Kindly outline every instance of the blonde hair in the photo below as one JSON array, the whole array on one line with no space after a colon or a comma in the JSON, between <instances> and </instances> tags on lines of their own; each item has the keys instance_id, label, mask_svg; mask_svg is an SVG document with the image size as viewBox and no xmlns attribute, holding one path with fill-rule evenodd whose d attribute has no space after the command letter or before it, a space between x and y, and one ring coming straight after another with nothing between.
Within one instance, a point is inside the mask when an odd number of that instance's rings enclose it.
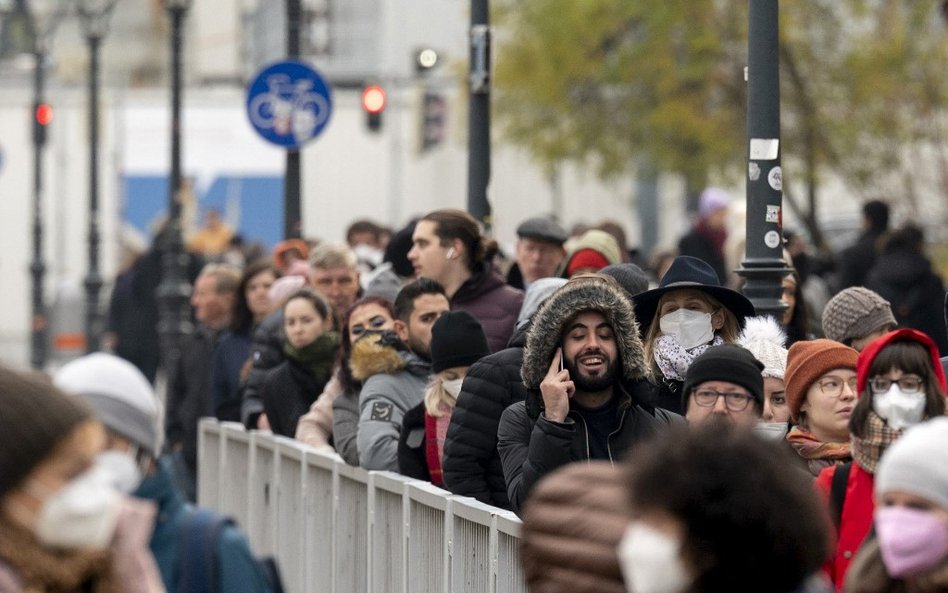
<instances>
[{"instance_id":1,"label":"blonde hair","mask_svg":"<svg viewBox=\"0 0 948 593\"><path fill-rule=\"evenodd\" d=\"M341 267L356 269L358 265L358 259L356 255L348 245L336 242L324 242L319 245L310 253L309 260L310 267L316 269L327 269Z\"/></svg>"},{"instance_id":2,"label":"blonde hair","mask_svg":"<svg viewBox=\"0 0 948 593\"><path fill-rule=\"evenodd\" d=\"M643 339L644 353L649 370L650 378L654 380L660 380L663 376L654 357L654 345L661 333L659 320L662 304L666 297L676 291L669 291L660 298L657 305L655 314ZM736 343L740 333L740 324L736 316L719 301L712 296L699 290L700 296L711 308L713 312L721 311L724 315L724 323L720 329L715 330L715 335L721 337L725 343Z\"/></svg>"},{"instance_id":3,"label":"blonde hair","mask_svg":"<svg viewBox=\"0 0 948 593\"><path fill-rule=\"evenodd\" d=\"M433 376L426 389L424 395L424 403L426 411L430 416L437 418L443 417L447 413L442 409L442 403L453 409L456 404L457 399L443 388L444 373L452 369L447 369Z\"/></svg>"}]
</instances>

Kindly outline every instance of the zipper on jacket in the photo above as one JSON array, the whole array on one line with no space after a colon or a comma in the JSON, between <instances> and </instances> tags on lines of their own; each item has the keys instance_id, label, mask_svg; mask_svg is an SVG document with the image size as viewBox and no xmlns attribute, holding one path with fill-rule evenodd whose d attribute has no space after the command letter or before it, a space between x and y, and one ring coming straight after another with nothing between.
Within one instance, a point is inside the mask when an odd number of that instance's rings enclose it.
<instances>
[{"instance_id":1,"label":"zipper on jacket","mask_svg":"<svg viewBox=\"0 0 948 593\"><path fill-rule=\"evenodd\" d=\"M612 455L611 448L611 443L612 437L621 431L625 418L631 406L630 404L622 413L619 419L619 425L614 431L610 433L607 439L607 452L609 456L610 462L613 466L615 462Z\"/></svg>"},{"instance_id":2,"label":"zipper on jacket","mask_svg":"<svg viewBox=\"0 0 948 593\"><path fill-rule=\"evenodd\" d=\"M585 420L581 414L575 412L575 416L579 418L583 425L584 435L585 439L586 455L586 461L589 462L591 458L589 443L588 430L588 426ZM567 415L574 414L574 412L571 412ZM608 448L608 442L607 445Z\"/></svg>"}]
</instances>

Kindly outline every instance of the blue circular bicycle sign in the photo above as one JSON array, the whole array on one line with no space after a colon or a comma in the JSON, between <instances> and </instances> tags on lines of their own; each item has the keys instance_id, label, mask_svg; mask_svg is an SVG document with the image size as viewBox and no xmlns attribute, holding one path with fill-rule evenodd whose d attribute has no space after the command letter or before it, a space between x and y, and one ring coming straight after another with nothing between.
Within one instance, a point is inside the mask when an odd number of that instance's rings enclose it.
<instances>
[{"instance_id":1,"label":"blue circular bicycle sign","mask_svg":"<svg viewBox=\"0 0 948 593\"><path fill-rule=\"evenodd\" d=\"M328 123L332 110L331 92L328 83L315 69L302 61L289 60L274 63L261 70L248 86L247 95L247 112L251 125L267 141L289 149L297 149L320 134Z\"/></svg>"}]
</instances>

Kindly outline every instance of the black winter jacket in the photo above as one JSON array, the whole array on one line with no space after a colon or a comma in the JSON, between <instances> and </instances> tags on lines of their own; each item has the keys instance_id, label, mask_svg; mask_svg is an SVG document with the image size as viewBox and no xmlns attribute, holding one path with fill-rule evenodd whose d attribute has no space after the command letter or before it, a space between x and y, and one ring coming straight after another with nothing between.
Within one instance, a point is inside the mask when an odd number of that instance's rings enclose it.
<instances>
[{"instance_id":1,"label":"black winter jacket","mask_svg":"<svg viewBox=\"0 0 948 593\"><path fill-rule=\"evenodd\" d=\"M537 394L522 402L515 403L503 412L498 430L498 449L503 465L511 509L519 513L533 486L544 476L567 463L590 460L588 438L585 422L577 411L571 409L563 423L549 421L542 413L532 418L531 413L536 409L535 402L541 396ZM643 379L637 385L624 385L617 397L621 398L617 410L618 427L610 436L608 444L611 461L615 462L625 458L635 444L647 439L672 424L683 422L681 417L662 409L646 407L634 402L649 397L653 386ZM631 386L636 396L625 390Z\"/></svg>"},{"instance_id":2,"label":"black winter jacket","mask_svg":"<svg viewBox=\"0 0 948 593\"><path fill-rule=\"evenodd\" d=\"M309 411L311 405L323 391L326 381L317 380L310 370L292 358L286 358L284 362L268 373L264 382L261 395L263 410L267 415L273 433L294 438L297 426L301 416Z\"/></svg>"},{"instance_id":3,"label":"black winter jacket","mask_svg":"<svg viewBox=\"0 0 948 593\"><path fill-rule=\"evenodd\" d=\"M282 328L283 320L282 308L271 314L262 321L253 334L251 350L251 356L253 364L241 388L241 420L248 429L256 429L259 416L263 411L263 404L261 391L269 371L285 360L283 349L284 337Z\"/></svg>"},{"instance_id":4,"label":"black winter jacket","mask_svg":"<svg viewBox=\"0 0 948 593\"><path fill-rule=\"evenodd\" d=\"M510 508L501 460L497 448L497 431L502 412L510 405L524 399L527 393L520 376L528 325L515 331L508 348L483 358L470 367L463 383L446 437L442 467L445 486L454 494L472 497L482 502L506 509Z\"/></svg>"}]
</instances>

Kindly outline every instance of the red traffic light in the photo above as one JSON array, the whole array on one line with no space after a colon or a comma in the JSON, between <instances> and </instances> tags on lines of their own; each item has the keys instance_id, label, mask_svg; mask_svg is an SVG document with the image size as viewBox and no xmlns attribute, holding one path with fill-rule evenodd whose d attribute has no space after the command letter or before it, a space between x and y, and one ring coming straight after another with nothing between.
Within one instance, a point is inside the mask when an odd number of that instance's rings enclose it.
<instances>
[{"instance_id":1,"label":"red traffic light","mask_svg":"<svg viewBox=\"0 0 948 593\"><path fill-rule=\"evenodd\" d=\"M35 119L37 124L44 126L48 125L53 119L53 109L48 103L41 103L35 107Z\"/></svg>"},{"instance_id":2,"label":"red traffic light","mask_svg":"<svg viewBox=\"0 0 948 593\"><path fill-rule=\"evenodd\" d=\"M380 113L384 110L386 103L386 96L384 91L380 86L374 85L365 88L362 94L362 105L364 110L370 114L376 114Z\"/></svg>"}]
</instances>

